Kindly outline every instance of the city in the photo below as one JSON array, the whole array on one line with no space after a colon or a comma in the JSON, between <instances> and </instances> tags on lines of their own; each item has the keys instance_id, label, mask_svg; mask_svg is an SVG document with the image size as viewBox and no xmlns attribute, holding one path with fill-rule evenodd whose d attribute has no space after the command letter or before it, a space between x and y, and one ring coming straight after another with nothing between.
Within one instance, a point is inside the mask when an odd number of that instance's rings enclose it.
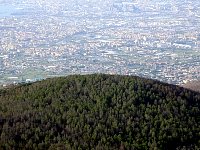
<instances>
[{"instance_id":1,"label":"city","mask_svg":"<svg viewBox=\"0 0 200 150\"><path fill-rule=\"evenodd\" d=\"M189 81L200 80L200 35L199 31L200 27L200 1L180 1L176 0L174 1L168 0L163 2L145 1L127 1L120 0L98 1L93 0L89 1L70 1L68 2L60 0L57 1L21 0L19 1L11 1L3 3L1 7L6 6L10 8L9 12L4 13L0 12L0 85L4 86L8 84L26 82L31 82L57 76L63 76L73 74L86 74L99 73L116 74L133 75L155 79L169 83L181 85Z\"/></svg>"}]
</instances>

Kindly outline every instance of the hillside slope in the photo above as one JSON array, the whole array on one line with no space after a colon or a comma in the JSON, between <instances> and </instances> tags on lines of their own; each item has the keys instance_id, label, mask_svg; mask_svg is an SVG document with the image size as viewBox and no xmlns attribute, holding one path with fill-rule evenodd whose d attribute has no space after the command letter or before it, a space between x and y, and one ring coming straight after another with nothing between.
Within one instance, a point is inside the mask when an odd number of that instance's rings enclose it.
<instances>
[{"instance_id":1,"label":"hillside slope","mask_svg":"<svg viewBox=\"0 0 200 150\"><path fill-rule=\"evenodd\" d=\"M200 81L191 81L193 82L189 82L182 86L185 88L191 89L191 90L195 91L200 92Z\"/></svg>"},{"instance_id":2,"label":"hillside slope","mask_svg":"<svg viewBox=\"0 0 200 150\"><path fill-rule=\"evenodd\" d=\"M200 148L200 94L196 92L190 91L178 86L170 85L156 81L137 77L113 75L101 75L86 75L84 76L78 75L49 79L31 84L21 85L0 91L0 149L89 149L100 149L104 150L109 149L171 149L196 149Z\"/></svg>"}]
</instances>

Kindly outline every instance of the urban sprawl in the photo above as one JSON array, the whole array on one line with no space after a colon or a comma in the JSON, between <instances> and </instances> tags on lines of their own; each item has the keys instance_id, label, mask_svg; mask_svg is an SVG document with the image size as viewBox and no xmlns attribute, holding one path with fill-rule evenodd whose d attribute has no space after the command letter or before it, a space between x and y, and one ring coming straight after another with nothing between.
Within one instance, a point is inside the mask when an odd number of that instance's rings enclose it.
<instances>
[{"instance_id":1,"label":"urban sprawl","mask_svg":"<svg viewBox=\"0 0 200 150\"><path fill-rule=\"evenodd\" d=\"M200 79L200 1L196 0L190 0L186 1L182 0L150 1L146 0L125 1L121 0L108 0L104 1L98 0L81 0L77 1L47 0L42 1L38 0L22 0L20 1L10 1L6 3L1 2L2 7L11 7L16 8L5 15L0 14L0 85L5 85L14 83L31 82L47 78L58 76L63 76L73 74L82 74L101 73L114 74L135 75L155 79L169 83L181 85L189 81Z\"/></svg>"}]
</instances>

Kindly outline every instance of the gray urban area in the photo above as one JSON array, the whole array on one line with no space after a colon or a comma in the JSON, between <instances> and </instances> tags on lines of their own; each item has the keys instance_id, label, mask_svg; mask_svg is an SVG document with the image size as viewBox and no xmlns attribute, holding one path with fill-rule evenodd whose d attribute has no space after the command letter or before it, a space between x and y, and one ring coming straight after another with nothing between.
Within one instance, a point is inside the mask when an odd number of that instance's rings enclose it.
<instances>
[{"instance_id":1,"label":"gray urban area","mask_svg":"<svg viewBox=\"0 0 200 150\"><path fill-rule=\"evenodd\" d=\"M113 74L134 75L158 80L174 84L181 85L187 82L200 79L200 0L0 0L0 86L6 86L7 84L31 82L57 76L64 76L72 74L81 74L102 73Z\"/></svg>"}]
</instances>

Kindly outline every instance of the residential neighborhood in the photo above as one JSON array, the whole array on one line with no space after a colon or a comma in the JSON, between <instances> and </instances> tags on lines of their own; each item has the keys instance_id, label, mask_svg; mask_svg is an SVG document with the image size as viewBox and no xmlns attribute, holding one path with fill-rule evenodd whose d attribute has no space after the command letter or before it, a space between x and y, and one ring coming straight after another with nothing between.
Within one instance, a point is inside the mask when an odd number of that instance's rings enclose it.
<instances>
[{"instance_id":1,"label":"residential neighborhood","mask_svg":"<svg viewBox=\"0 0 200 150\"><path fill-rule=\"evenodd\" d=\"M95 73L118 74L142 76L174 84L181 85L189 81L200 80L200 74L200 2L196 0L182 1L179 0L156 3L147 0L142 2L127 0L117 0L99 1L95 0L87 1L71 1L67 2L62 0L55 1L53 0L45 1L35 0L21 0L20 4L15 1L10 0L10 3L0 4L3 6L15 8L5 13L0 12L0 85L24 82L31 82L57 76L63 76L73 74L90 74Z\"/></svg>"}]
</instances>

